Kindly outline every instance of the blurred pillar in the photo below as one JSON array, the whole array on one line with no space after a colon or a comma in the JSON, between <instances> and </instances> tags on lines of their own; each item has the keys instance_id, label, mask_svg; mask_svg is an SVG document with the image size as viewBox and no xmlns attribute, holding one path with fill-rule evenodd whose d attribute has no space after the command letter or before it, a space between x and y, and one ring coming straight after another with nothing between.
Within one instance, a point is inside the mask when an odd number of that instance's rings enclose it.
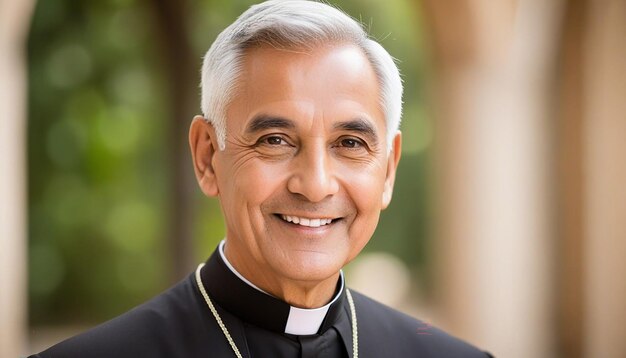
<instances>
[{"instance_id":1,"label":"blurred pillar","mask_svg":"<svg viewBox=\"0 0 626 358\"><path fill-rule=\"evenodd\" d=\"M583 356L584 334L584 294L583 271L585 263L584 247L585 231L585 222L583 213L584 201L583 152L584 152L583 127L586 106L583 93L585 73L583 39L587 29L586 0L568 0L565 9L557 75L558 91L560 98L556 115L555 145L557 162L555 166L555 178L556 210L557 239L555 261L558 266L556 270L556 290L557 348L560 357L579 358Z\"/></svg>"},{"instance_id":2,"label":"blurred pillar","mask_svg":"<svg viewBox=\"0 0 626 358\"><path fill-rule=\"evenodd\" d=\"M24 51L27 31L34 2L25 0L16 1L10 0L0 0L0 190L0 357L17 357L24 352L25 344L27 299L26 292L27 283L26 266L26 185L27 181L25 160L26 154L26 84Z\"/></svg>"},{"instance_id":3,"label":"blurred pillar","mask_svg":"<svg viewBox=\"0 0 626 358\"><path fill-rule=\"evenodd\" d=\"M430 24L430 38L434 52L434 105L437 127L436 146L437 236L434 248L437 270L438 305L442 313L444 326L454 333L502 357L552 357L554 352L552 253L549 187L550 183L550 150L549 141L552 75L561 8L560 1L526 0L512 1L468 0L458 1L424 0L426 22Z\"/></svg>"},{"instance_id":4,"label":"blurred pillar","mask_svg":"<svg viewBox=\"0 0 626 358\"><path fill-rule=\"evenodd\" d=\"M585 273L585 357L626 358L626 157L626 1L620 0L591 0L587 9L589 27L584 40L586 58L585 81L585 108L583 165L585 178Z\"/></svg>"}]
</instances>

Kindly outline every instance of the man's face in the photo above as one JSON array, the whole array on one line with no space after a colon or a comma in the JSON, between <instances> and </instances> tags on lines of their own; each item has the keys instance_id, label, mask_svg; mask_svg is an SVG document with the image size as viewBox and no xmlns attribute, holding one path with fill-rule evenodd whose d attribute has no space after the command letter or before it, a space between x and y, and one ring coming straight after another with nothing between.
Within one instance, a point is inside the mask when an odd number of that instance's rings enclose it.
<instances>
[{"instance_id":1,"label":"man's face","mask_svg":"<svg viewBox=\"0 0 626 358\"><path fill-rule=\"evenodd\" d=\"M400 134L396 135L390 155L387 150L385 119L379 103L379 87L373 69L360 49L347 45L335 45L308 51L292 51L263 47L250 49L246 54L243 71L236 95L227 110L227 138L225 150L219 152L213 128L199 120L192 127L192 148L194 127L204 127L208 144L196 146L194 157L198 177L205 194L219 196L227 227L226 255L236 268L248 279L271 292L276 279L312 283L335 277L339 270L359 253L371 237L378 222L380 211L389 204L400 150Z\"/></svg>"}]
</instances>

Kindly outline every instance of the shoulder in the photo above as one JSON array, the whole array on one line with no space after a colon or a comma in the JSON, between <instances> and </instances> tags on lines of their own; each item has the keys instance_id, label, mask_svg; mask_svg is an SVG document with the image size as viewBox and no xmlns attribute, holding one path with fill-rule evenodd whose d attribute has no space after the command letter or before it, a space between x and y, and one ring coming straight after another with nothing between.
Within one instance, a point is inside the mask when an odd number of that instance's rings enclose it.
<instances>
[{"instance_id":1,"label":"shoulder","mask_svg":"<svg viewBox=\"0 0 626 358\"><path fill-rule=\"evenodd\" d=\"M196 297L193 293L194 287L190 279L188 278L147 302L111 320L56 345L41 353L37 357L66 357L83 356L96 357L177 356L186 356L180 349L188 349L194 346L194 342L201 342L200 332L206 332L205 322L199 317Z\"/></svg>"},{"instance_id":2,"label":"shoulder","mask_svg":"<svg viewBox=\"0 0 626 358\"><path fill-rule=\"evenodd\" d=\"M378 302L362 294L351 290L354 299L358 324L359 335L364 338L359 339L360 351L371 352L373 356L415 356L419 353L420 357L454 358L458 357L469 358L486 358L490 355L462 340L452 336L428 323L421 321Z\"/></svg>"}]
</instances>

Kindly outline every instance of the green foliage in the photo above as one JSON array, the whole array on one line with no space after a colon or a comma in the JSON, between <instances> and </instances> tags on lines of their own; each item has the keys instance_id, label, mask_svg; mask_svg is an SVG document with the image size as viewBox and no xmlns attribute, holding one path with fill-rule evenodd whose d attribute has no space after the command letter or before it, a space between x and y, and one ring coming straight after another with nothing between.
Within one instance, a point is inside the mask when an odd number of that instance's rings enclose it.
<instances>
[{"instance_id":1,"label":"green foliage","mask_svg":"<svg viewBox=\"0 0 626 358\"><path fill-rule=\"evenodd\" d=\"M171 177L167 159L175 152L167 142L169 100L167 78L159 51L158 31L147 1L123 0L73 1L72 0L38 1L29 40L29 124L28 128L29 194L29 278L30 315L32 323L92 322L111 317L143 301L166 287L170 261L166 243L171 209L168 204ZM392 205L383 215L379 228L367 249L390 251L414 266L423 264L428 232L427 155L433 128L425 114L421 91L423 72L418 20L408 1L342 1L336 4L365 23L372 34L399 60L405 82L404 152ZM253 1L213 1L188 2L186 31L198 62L216 35ZM193 233L195 246L194 254L196 261L203 261L225 234L218 202L207 199L196 190Z\"/></svg>"}]
</instances>

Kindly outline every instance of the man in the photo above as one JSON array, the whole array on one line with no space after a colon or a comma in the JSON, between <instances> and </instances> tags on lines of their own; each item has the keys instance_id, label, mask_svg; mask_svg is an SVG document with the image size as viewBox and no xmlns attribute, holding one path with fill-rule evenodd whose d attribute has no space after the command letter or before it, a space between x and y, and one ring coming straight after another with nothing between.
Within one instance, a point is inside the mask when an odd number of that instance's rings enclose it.
<instances>
[{"instance_id":1,"label":"man","mask_svg":"<svg viewBox=\"0 0 626 358\"><path fill-rule=\"evenodd\" d=\"M373 234L381 211L389 205L401 149L400 121L402 88L399 73L390 55L377 43L369 39L359 24L338 10L321 3L298 0L292 1L269 1L252 7L220 34L205 56L202 77L202 115L193 119L189 137L196 177L204 195L219 198L228 234L206 263L187 279L147 303L115 319L39 354L44 357L488 357L485 353L432 327L423 334L424 324L346 288L341 268L357 256Z\"/></svg>"}]
</instances>

